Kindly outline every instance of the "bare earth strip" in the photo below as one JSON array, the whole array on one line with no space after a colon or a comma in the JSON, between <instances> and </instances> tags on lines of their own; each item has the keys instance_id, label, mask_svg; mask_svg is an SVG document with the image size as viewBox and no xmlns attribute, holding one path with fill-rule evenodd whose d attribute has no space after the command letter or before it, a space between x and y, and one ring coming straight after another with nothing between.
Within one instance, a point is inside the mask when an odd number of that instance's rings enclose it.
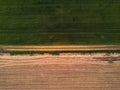
<instances>
[{"instance_id":1,"label":"bare earth strip","mask_svg":"<svg viewBox=\"0 0 120 90\"><path fill-rule=\"evenodd\" d=\"M74 51L83 50L120 50L120 45L81 45L77 46L73 45L75 46L71 46L67 45L69 46L0 46L0 49L3 49L7 51L63 51L64 50L69 51L76 50Z\"/></svg>"},{"instance_id":2,"label":"bare earth strip","mask_svg":"<svg viewBox=\"0 0 120 90\"><path fill-rule=\"evenodd\" d=\"M27 55L18 55L14 56L6 55L0 56L0 90L120 90L120 54L84 54L86 55L74 53L75 54L66 54L62 53L59 55L54 56L47 54L49 55L35 55L31 56ZM110 63L107 61L109 58L114 59L114 62Z\"/></svg>"}]
</instances>

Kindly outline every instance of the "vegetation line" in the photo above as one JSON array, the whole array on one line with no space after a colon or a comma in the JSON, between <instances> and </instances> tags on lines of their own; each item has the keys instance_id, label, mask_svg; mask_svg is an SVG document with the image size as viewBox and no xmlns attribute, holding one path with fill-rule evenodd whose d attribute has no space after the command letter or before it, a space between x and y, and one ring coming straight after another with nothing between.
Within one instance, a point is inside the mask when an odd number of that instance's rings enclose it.
<instances>
[{"instance_id":1,"label":"vegetation line","mask_svg":"<svg viewBox=\"0 0 120 90\"><path fill-rule=\"evenodd\" d=\"M30 54L28 55L41 54L46 54L59 55L61 53L77 53L86 54L99 53L109 53L107 54L111 53L115 54L113 53L120 53L120 50L86 50L72 51L68 51L64 50L66 51L6 51L0 52L2 54L7 53L11 55L23 55Z\"/></svg>"}]
</instances>

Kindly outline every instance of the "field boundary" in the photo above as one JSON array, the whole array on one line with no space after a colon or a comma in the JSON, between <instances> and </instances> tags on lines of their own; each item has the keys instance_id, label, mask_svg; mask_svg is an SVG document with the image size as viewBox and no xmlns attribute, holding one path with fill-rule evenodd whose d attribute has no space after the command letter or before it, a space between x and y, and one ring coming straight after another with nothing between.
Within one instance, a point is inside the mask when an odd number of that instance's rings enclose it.
<instances>
[{"instance_id":1,"label":"field boundary","mask_svg":"<svg viewBox=\"0 0 120 90\"><path fill-rule=\"evenodd\" d=\"M71 45L57 46L19 46L21 45L17 46L11 46L13 45L6 46L0 45L0 50L7 51L73 51L88 50L120 50L120 45L77 45L79 46L75 45Z\"/></svg>"}]
</instances>

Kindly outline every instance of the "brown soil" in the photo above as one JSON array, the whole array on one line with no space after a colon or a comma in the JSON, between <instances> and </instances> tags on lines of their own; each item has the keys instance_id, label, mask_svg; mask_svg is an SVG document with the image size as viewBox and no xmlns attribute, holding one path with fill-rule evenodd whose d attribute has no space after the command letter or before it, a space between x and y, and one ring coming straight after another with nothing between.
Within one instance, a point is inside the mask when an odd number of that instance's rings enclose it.
<instances>
[{"instance_id":1,"label":"brown soil","mask_svg":"<svg viewBox=\"0 0 120 90\"><path fill-rule=\"evenodd\" d=\"M0 90L119 90L120 88L120 63L119 59L120 55L118 54L108 54L110 55L104 54L93 54L89 55L89 54L84 55L78 54L60 54L59 56L45 55L36 55L32 56L26 55L21 56L19 55L15 56L11 56L7 55L0 56ZM112 63L110 63L104 59L108 59L106 58L114 58L115 61Z\"/></svg>"}]
</instances>

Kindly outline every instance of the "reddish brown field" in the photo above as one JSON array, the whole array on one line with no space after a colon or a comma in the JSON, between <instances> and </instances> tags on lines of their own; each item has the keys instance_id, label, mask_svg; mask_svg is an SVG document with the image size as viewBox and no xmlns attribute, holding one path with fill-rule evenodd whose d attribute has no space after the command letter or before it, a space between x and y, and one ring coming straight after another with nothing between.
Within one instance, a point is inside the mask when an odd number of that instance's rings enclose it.
<instances>
[{"instance_id":1,"label":"reddish brown field","mask_svg":"<svg viewBox=\"0 0 120 90\"><path fill-rule=\"evenodd\" d=\"M73 54L75 55L69 54L70 55L64 54L62 54L58 56L45 55L23 56L8 56L6 55L0 56L0 90L120 90L120 60L119 62L120 55L118 54L111 55L101 54L83 55ZM106 61L106 60L110 60L110 58L114 59L116 61L110 62Z\"/></svg>"}]
</instances>

